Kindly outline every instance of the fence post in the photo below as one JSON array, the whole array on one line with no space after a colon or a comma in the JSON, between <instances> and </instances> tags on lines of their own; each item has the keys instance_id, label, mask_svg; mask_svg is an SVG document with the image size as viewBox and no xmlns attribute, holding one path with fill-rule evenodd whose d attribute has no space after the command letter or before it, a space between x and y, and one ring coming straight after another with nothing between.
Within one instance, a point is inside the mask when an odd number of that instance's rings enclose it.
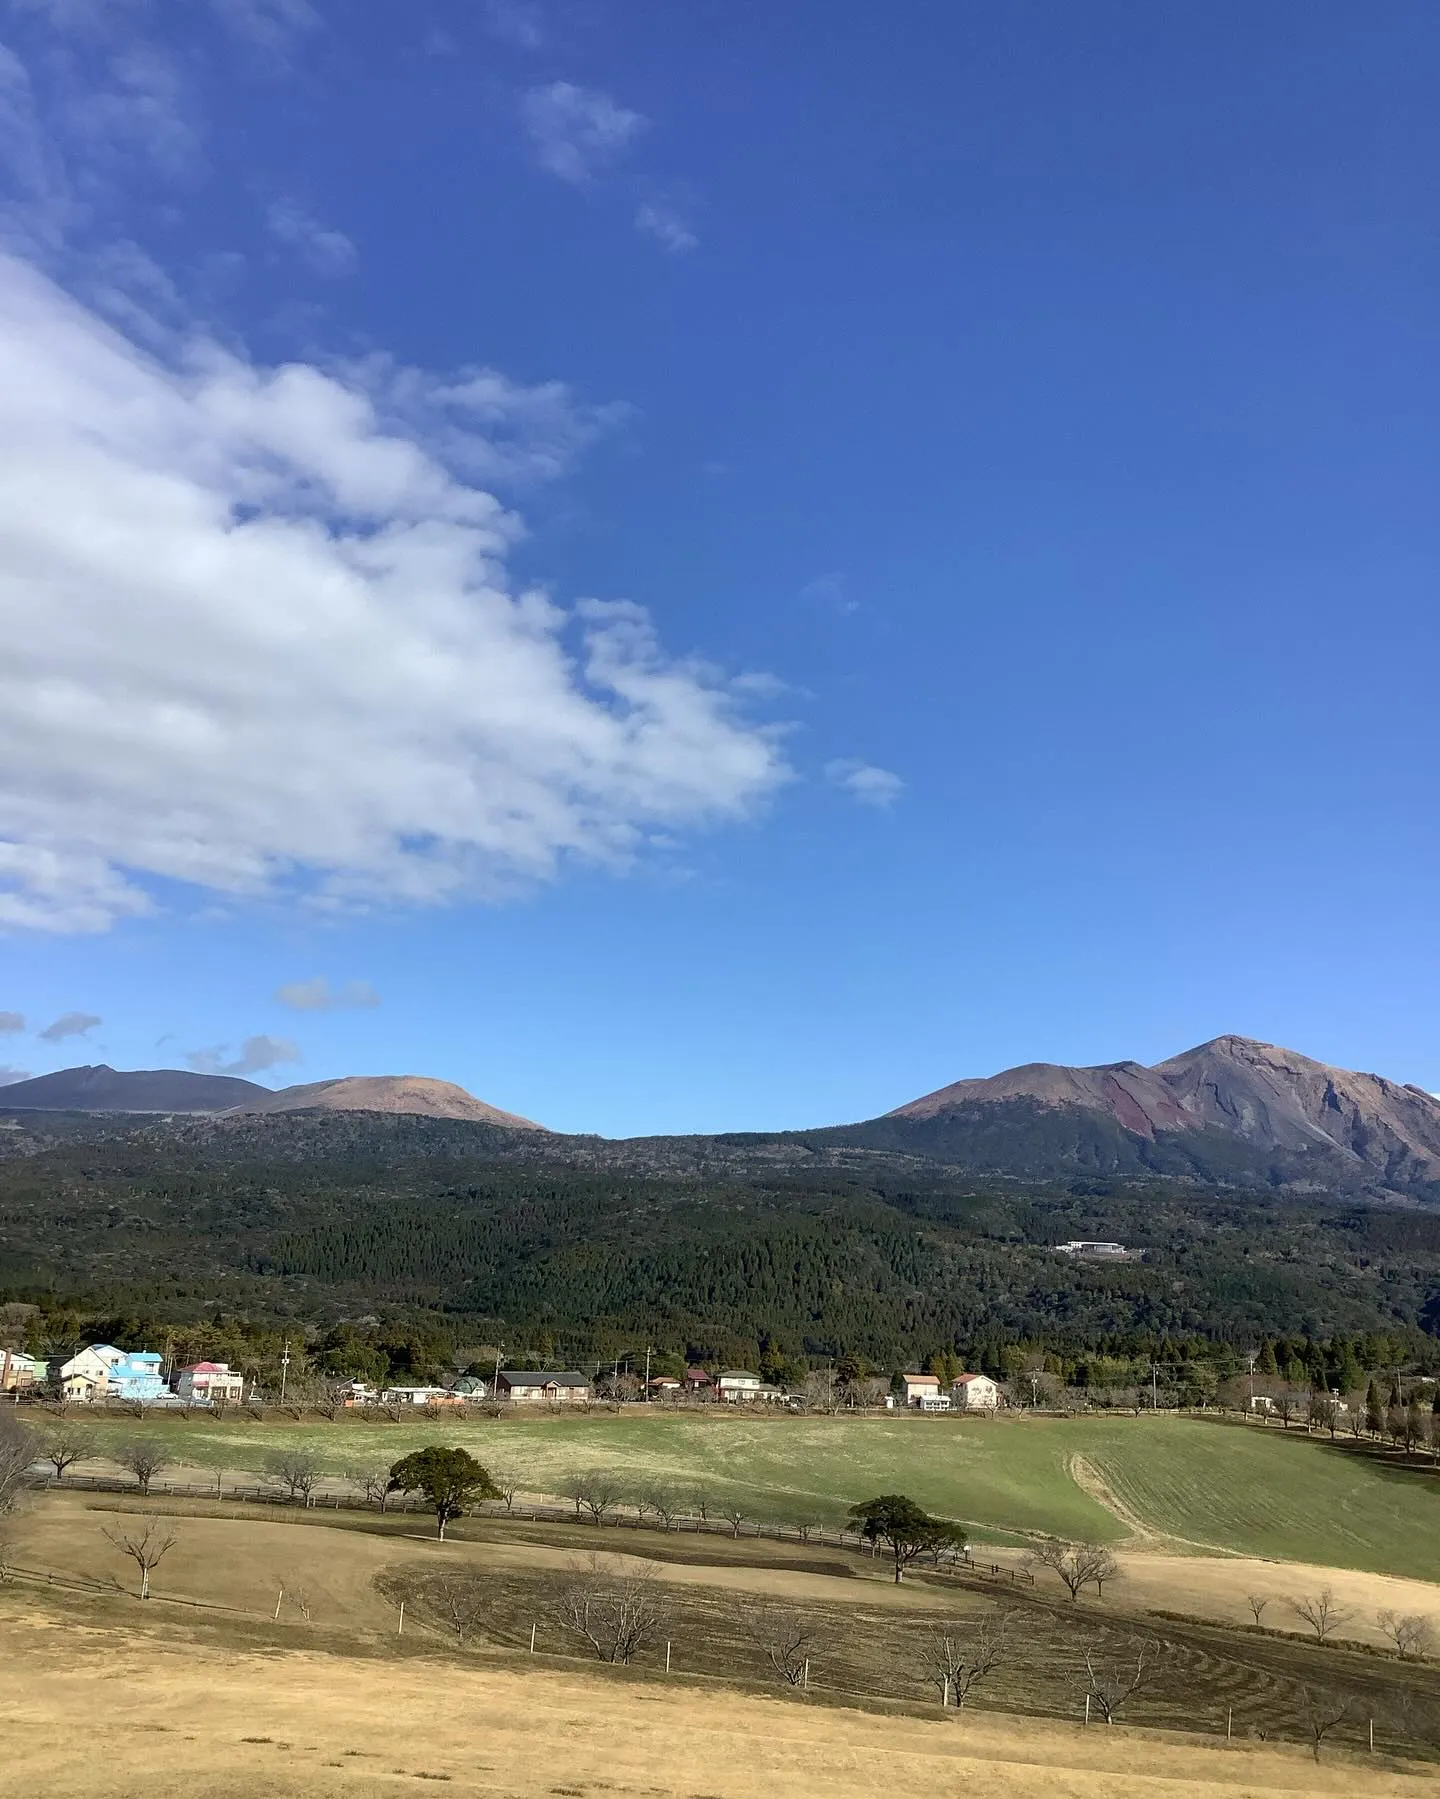
<instances>
[{"instance_id":1,"label":"fence post","mask_svg":"<svg viewBox=\"0 0 1440 1799\"><path fill-rule=\"evenodd\" d=\"M808 1691L809 1671L809 1658L806 1658L803 1665L802 1682L803 1690Z\"/></svg>"},{"instance_id":2,"label":"fence post","mask_svg":"<svg viewBox=\"0 0 1440 1799\"><path fill-rule=\"evenodd\" d=\"M1233 1715L1233 1707L1227 1709L1227 1719L1226 1738L1228 1742L1232 1739Z\"/></svg>"},{"instance_id":3,"label":"fence post","mask_svg":"<svg viewBox=\"0 0 1440 1799\"><path fill-rule=\"evenodd\" d=\"M403 1627L404 1619L405 1601L402 1599L399 1604L399 1618L397 1632L397 1636L403 1636Z\"/></svg>"},{"instance_id":4,"label":"fence post","mask_svg":"<svg viewBox=\"0 0 1440 1799\"><path fill-rule=\"evenodd\" d=\"M537 1623L532 1620L532 1627L530 1635L530 1651L531 1656L535 1653L536 1641Z\"/></svg>"},{"instance_id":5,"label":"fence post","mask_svg":"<svg viewBox=\"0 0 1440 1799\"><path fill-rule=\"evenodd\" d=\"M672 1644L670 1640L667 1640L666 1644L665 1671L668 1675L671 1670L671 1656Z\"/></svg>"},{"instance_id":6,"label":"fence post","mask_svg":"<svg viewBox=\"0 0 1440 1799\"><path fill-rule=\"evenodd\" d=\"M1087 1727L1090 1721L1091 1697L1087 1692L1085 1699L1085 1712L1084 1723Z\"/></svg>"}]
</instances>

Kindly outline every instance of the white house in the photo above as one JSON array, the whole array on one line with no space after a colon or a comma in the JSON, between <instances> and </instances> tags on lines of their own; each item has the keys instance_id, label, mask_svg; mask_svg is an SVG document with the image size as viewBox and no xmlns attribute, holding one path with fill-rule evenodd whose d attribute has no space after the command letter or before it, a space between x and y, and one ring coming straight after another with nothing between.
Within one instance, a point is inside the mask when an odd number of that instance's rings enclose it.
<instances>
[{"instance_id":1,"label":"white house","mask_svg":"<svg viewBox=\"0 0 1440 1799\"><path fill-rule=\"evenodd\" d=\"M60 1396L67 1401L89 1402L103 1398L108 1391L112 1369L125 1359L124 1352L114 1346L101 1344L86 1347L61 1365L58 1371Z\"/></svg>"},{"instance_id":2,"label":"white house","mask_svg":"<svg viewBox=\"0 0 1440 1799\"><path fill-rule=\"evenodd\" d=\"M949 1412L953 1407L950 1394L921 1390L915 1402L921 1411L927 1413Z\"/></svg>"},{"instance_id":3,"label":"white house","mask_svg":"<svg viewBox=\"0 0 1440 1799\"><path fill-rule=\"evenodd\" d=\"M717 1398L727 1403L762 1402L783 1401L785 1395L781 1389L765 1383L760 1375L744 1370L723 1371L715 1377L714 1387Z\"/></svg>"},{"instance_id":4,"label":"white house","mask_svg":"<svg viewBox=\"0 0 1440 1799\"><path fill-rule=\"evenodd\" d=\"M384 1389L381 1394L381 1403L388 1405L404 1405L422 1407L443 1402L453 1403L449 1390L435 1386L397 1386Z\"/></svg>"},{"instance_id":5,"label":"white house","mask_svg":"<svg viewBox=\"0 0 1440 1799\"><path fill-rule=\"evenodd\" d=\"M176 1376L175 1389L179 1398L187 1403L206 1404L244 1401L244 1376L239 1372L231 1369L228 1364L203 1361L182 1368Z\"/></svg>"},{"instance_id":6,"label":"white house","mask_svg":"<svg viewBox=\"0 0 1440 1799\"><path fill-rule=\"evenodd\" d=\"M999 1392L996 1382L985 1374L967 1373L958 1377L952 1388L953 1403L959 1410L994 1411L999 1405Z\"/></svg>"},{"instance_id":7,"label":"white house","mask_svg":"<svg viewBox=\"0 0 1440 1799\"><path fill-rule=\"evenodd\" d=\"M902 1372L900 1378L902 1384L905 1401L908 1406L919 1407L924 1397L937 1397L940 1392L940 1381L938 1376L929 1374Z\"/></svg>"}]
</instances>

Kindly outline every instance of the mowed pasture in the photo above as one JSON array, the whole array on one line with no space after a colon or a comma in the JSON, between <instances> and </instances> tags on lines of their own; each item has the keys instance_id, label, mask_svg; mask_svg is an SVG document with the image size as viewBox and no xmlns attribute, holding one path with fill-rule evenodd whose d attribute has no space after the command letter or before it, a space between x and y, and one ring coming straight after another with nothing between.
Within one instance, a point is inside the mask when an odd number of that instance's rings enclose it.
<instances>
[{"instance_id":1,"label":"mowed pasture","mask_svg":"<svg viewBox=\"0 0 1440 1799\"><path fill-rule=\"evenodd\" d=\"M103 1446L140 1433L166 1440L178 1466L222 1471L227 1481L257 1478L281 1445L305 1444L337 1478L361 1462L387 1462L437 1440L464 1446L488 1464L516 1471L527 1493L555 1494L574 1471L604 1469L635 1489L662 1483L714 1506L737 1501L754 1522L840 1521L849 1504L878 1492L905 1491L934 1512L968 1522L979 1540L1016 1543L1041 1533L1117 1544L1147 1535L1155 1548L1244 1555L1440 1581L1440 1482L1427 1462L1407 1466L1296 1431L1175 1416L1048 1418L793 1417L714 1411L682 1413L634 1408L626 1411L385 1422L346 1417L336 1422L158 1417L139 1422L110 1416L95 1427Z\"/></svg>"}]
</instances>

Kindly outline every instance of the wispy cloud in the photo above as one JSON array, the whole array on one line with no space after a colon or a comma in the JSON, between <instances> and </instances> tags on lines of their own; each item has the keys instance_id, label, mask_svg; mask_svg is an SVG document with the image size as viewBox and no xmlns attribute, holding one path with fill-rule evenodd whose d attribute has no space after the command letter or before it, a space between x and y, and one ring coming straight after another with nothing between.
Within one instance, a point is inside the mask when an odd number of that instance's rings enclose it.
<instances>
[{"instance_id":1,"label":"wispy cloud","mask_svg":"<svg viewBox=\"0 0 1440 1799\"><path fill-rule=\"evenodd\" d=\"M543 48L546 40L541 7L530 0L485 0L484 19L486 28L492 36L520 48L533 51Z\"/></svg>"},{"instance_id":2,"label":"wispy cloud","mask_svg":"<svg viewBox=\"0 0 1440 1799\"><path fill-rule=\"evenodd\" d=\"M10 1065L0 1065L0 1087L14 1084L32 1078L31 1071Z\"/></svg>"},{"instance_id":3,"label":"wispy cloud","mask_svg":"<svg viewBox=\"0 0 1440 1799\"><path fill-rule=\"evenodd\" d=\"M880 767L854 759L837 759L827 763L824 771L828 779L861 803L883 809L892 805L904 790L905 783L897 774Z\"/></svg>"},{"instance_id":4,"label":"wispy cloud","mask_svg":"<svg viewBox=\"0 0 1440 1799\"><path fill-rule=\"evenodd\" d=\"M352 272L358 261L356 247L350 238L340 231L323 226L293 199L285 198L272 203L266 213L267 228L278 241L295 250L314 271L323 275L338 276Z\"/></svg>"},{"instance_id":5,"label":"wispy cloud","mask_svg":"<svg viewBox=\"0 0 1440 1799\"><path fill-rule=\"evenodd\" d=\"M644 115L621 106L606 94L563 81L529 89L520 102L522 120L539 163L545 170L574 185L584 185L615 164L649 125Z\"/></svg>"},{"instance_id":6,"label":"wispy cloud","mask_svg":"<svg viewBox=\"0 0 1440 1799\"><path fill-rule=\"evenodd\" d=\"M60 1016L48 1026L37 1033L40 1040L53 1043L57 1043L73 1037L83 1037L104 1021L101 1017L80 1012L69 1012Z\"/></svg>"},{"instance_id":7,"label":"wispy cloud","mask_svg":"<svg viewBox=\"0 0 1440 1799\"><path fill-rule=\"evenodd\" d=\"M635 225L641 232L654 237L671 253L682 254L697 248L699 239L678 207L670 202L648 200L641 203L635 215Z\"/></svg>"},{"instance_id":8,"label":"wispy cloud","mask_svg":"<svg viewBox=\"0 0 1440 1799\"><path fill-rule=\"evenodd\" d=\"M824 606L843 616L853 615L860 610L859 602L848 594L844 576L837 571L820 575L805 583L800 590L800 598Z\"/></svg>"},{"instance_id":9,"label":"wispy cloud","mask_svg":"<svg viewBox=\"0 0 1440 1799\"><path fill-rule=\"evenodd\" d=\"M23 1014L11 1011L0 1011L0 1034L17 1034L23 1032L25 1028L25 1018Z\"/></svg>"},{"instance_id":10,"label":"wispy cloud","mask_svg":"<svg viewBox=\"0 0 1440 1799\"><path fill-rule=\"evenodd\" d=\"M230 1057L226 1044L189 1052L185 1060L191 1069L203 1073L242 1076L263 1072L275 1066L299 1062L302 1058L298 1047L291 1041L262 1034L245 1038L236 1056Z\"/></svg>"},{"instance_id":11,"label":"wispy cloud","mask_svg":"<svg viewBox=\"0 0 1440 1799\"><path fill-rule=\"evenodd\" d=\"M333 987L324 976L284 984L276 991L275 998L290 1009L306 1012L324 1012L347 1009L363 1009L377 1007L380 1002L379 995L367 981L352 980Z\"/></svg>"}]
</instances>

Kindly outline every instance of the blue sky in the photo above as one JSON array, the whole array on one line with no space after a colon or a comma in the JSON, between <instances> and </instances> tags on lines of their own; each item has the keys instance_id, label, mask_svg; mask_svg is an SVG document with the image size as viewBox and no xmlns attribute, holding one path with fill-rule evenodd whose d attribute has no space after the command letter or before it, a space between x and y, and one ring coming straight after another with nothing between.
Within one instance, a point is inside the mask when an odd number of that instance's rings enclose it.
<instances>
[{"instance_id":1,"label":"blue sky","mask_svg":"<svg viewBox=\"0 0 1440 1799\"><path fill-rule=\"evenodd\" d=\"M80 1061L243 1069L272 1084L353 1072L430 1072L559 1128L620 1132L796 1126L869 1116L948 1081L1026 1060L1153 1060L1231 1030L1437 1089L1437 656L1440 21L1432 7L1032 5L996 9L797 0L786 8L367 0L11 0L0 29L0 827L0 1064L34 1073Z\"/></svg>"}]
</instances>

